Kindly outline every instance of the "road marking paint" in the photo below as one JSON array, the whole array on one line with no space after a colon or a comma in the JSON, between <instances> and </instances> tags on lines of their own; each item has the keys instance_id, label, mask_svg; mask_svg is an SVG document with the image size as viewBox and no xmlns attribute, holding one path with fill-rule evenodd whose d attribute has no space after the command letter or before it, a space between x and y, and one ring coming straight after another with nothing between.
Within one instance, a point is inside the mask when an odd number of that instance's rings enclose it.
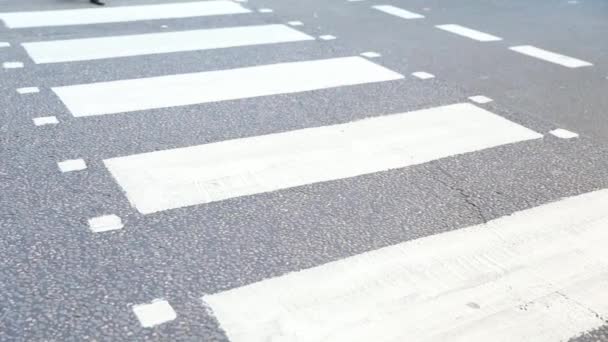
<instances>
[{"instance_id":1,"label":"road marking paint","mask_svg":"<svg viewBox=\"0 0 608 342\"><path fill-rule=\"evenodd\" d=\"M164 29L168 28L168 25L161 25L160 27Z\"/></svg>"},{"instance_id":2,"label":"road marking paint","mask_svg":"<svg viewBox=\"0 0 608 342\"><path fill-rule=\"evenodd\" d=\"M434 78L435 76L434 75L423 71L418 71L420 72L416 72L412 73L413 76L423 80L430 79Z\"/></svg>"},{"instance_id":3,"label":"road marking paint","mask_svg":"<svg viewBox=\"0 0 608 342\"><path fill-rule=\"evenodd\" d=\"M469 100L479 104L484 104L494 101L490 98L482 95L476 95L478 96L473 96L469 97Z\"/></svg>"},{"instance_id":4,"label":"road marking paint","mask_svg":"<svg viewBox=\"0 0 608 342\"><path fill-rule=\"evenodd\" d=\"M592 66L593 64L585 61L552 52L528 45L518 46L511 47L508 49L518 52L522 54L540 59L549 62L564 66L570 68L576 68L581 67Z\"/></svg>"},{"instance_id":5,"label":"road marking paint","mask_svg":"<svg viewBox=\"0 0 608 342\"><path fill-rule=\"evenodd\" d=\"M357 56L319 60L274 64L234 69L136 79L67 86L52 88L75 117L110 114L150 109L178 106L300 92L328 88L401 79L404 76Z\"/></svg>"},{"instance_id":6,"label":"road marking paint","mask_svg":"<svg viewBox=\"0 0 608 342\"><path fill-rule=\"evenodd\" d=\"M319 39L324 40L332 40L336 39L336 37L332 35L323 35L319 36Z\"/></svg>"},{"instance_id":7,"label":"road marking paint","mask_svg":"<svg viewBox=\"0 0 608 342\"><path fill-rule=\"evenodd\" d=\"M167 301L163 299L157 299L148 304L133 305L132 309L142 326L148 328L177 319L177 314Z\"/></svg>"},{"instance_id":8,"label":"road marking paint","mask_svg":"<svg viewBox=\"0 0 608 342\"><path fill-rule=\"evenodd\" d=\"M234 2L222 0L204 1L132 6L122 6L101 8L22 12L12 12L0 13L0 18L8 28L18 28L76 25L127 22L143 20L170 19L193 17L250 13L251 11Z\"/></svg>"},{"instance_id":9,"label":"road marking paint","mask_svg":"<svg viewBox=\"0 0 608 342\"><path fill-rule=\"evenodd\" d=\"M43 117L33 118L33 123L34 121L35 126L52 125L57 124L59 123L58 119L54 116L45 116L47 117Z\"/></svg>"},{"instance_id":10,"label":"road marking paint","mask_svg":"<svg viewBox=\"0 0 608 342\"><path fill-rule=\"evenodd\" d=\"M20 94L29 94L36 93L40 92L40 91L38 87L26 87L22 88L19 88L15 90Z\"/></svg>"},{"instance_id":11,"label":"road marking paint","mask_svg":"<svg viewBox=\"0 0 608 342\"><path fill-rule=\"evenodd\" d=\"M218 293L204 296L201 300L210 308L231 342L282 341L435 341L560 341L605 324L603 317L608 317L608 255L605 250L608 239L608 190L603 190L562 200L526 210L479 225L413 240Z\"/></svg>"},{"instance_id":12,"label":"road marking paint","mask_svg":"<svg viewBox=\"0 0 608 342\"><path fill-rule=\"evenodd\" d=\"M3 64L3 68L8 69L12 69L23 68L24 66L25 65L21 62L4 62Z\"/></svg>"},{"instance_id":13,"label":"road marking paint","mask_svg":"<svg viewBox=\"0 0 608 342\"><path fill-rule=\"evenodd\" d=\"M6 42L0 42L0 48L10 47L11 45L10 43Z\"/></svg>"},{"instance_id":14,"label":"road marking paint","mask_svg":"<svg viewBox=\"0 0 608 342\"><path fill-rule=\"evenodd\" d=\"M287 24L291 26L302 26L304 25L303 22L299 21L289 21Z\"/></svg>"},{"instance_id":15,"label":"road marking paint","mask_svg":"<svg viewBox=\"0 0 608 342\"><path fill-rule=\"evenodd\" d=\"M314 40L314 38L285 25L271 25L247 26L225 28L170 32L91 38L23 43L23 47L36 64L79 61L131 56L214 49L256 45Z\"/></svg>"},{"instance_id":16,"label":"road marking paint","mask_svg":"<svg viewBox=\"0 0 608 342\"><path fill-rule=\"evenodd\" d=\"M372 8L382 12L396 16L405 19L419 19L424 18L424 16L420 14L408 11L394 6L388 5L375 5L377 6L372 6Z\"/></svg>"},{"instance_id":17,"label":"road marking paint","mask_svg":"<svg viewBox=\"0 0 608 342\"><path fill-rule=\"evenodd\" d=\"M566 139L570 139L579 137L579 135L578 134L564 129L559 128L548 132L551 134L559 138Z\"/></svg>"},{"instance_id":18,"label":"road marking paint","mask_svg":"<svg viewBox=\"0 0 608 342\"><path fill-rule=\"evenodd\" d=\"M465 37L482 42L500 41L502 38L489 34L459 25L453 24L448 24L444 25L437 25L436 27L442 30L446 31Z\"/></svg>"},{"instance_id":19,"label":"road marking paint","mask_svg":"<svg viewBox=\"0 0 608 342\"><path fill-rule=\"evenodd\" d=\"M68 172L84 170L88 167L83 159L75 159L73 160L66 160L58 163L58 166L61 172L65 173Z\"/></svg>"},{"instance_id":20,"label":"road marking paint","mask_svg":"<svg viewBox=\"0 0 608 342\"><path fill-rule=\"evenodd\" d=\"M122 229L124 226L121 220L121 218L115 215L105 215L103 216L96 217L89 219L88 224L89 222L89 227L92 231L96 233Z\"/></svg>"},{"instance_id":21,"label":"road marking paint","mask_svg":"<svg viewBox=\"0 0 608 342\"><path fill-rule=\"evenodd\" d=\"M257 11L260 13L272 13L273 11L272 9L266 8L262 8Z\"/></svg>"},{"instance_id":22,"label":"road marking paint","mask_svg":"<svg viewBox=\"0 0 608 342\"><path fill-rule=\"evenodd\" d=\"M371 51L367 51L369 52L364 52L359 55L369 58L374 58L381 57L381 54Z\"/></svg>"},{"instance_id":23,"label":"road marking paint","mask_svg":"<svg viewBox=\"0 0 608 342\"><path fill-rule=\"evenodd\" d=\"M415 165L446 157L542 137L537 133L469 103L462 103L405 113L390 115L342 124L305 129L194 146L120 157L104 160L105 165L138 211L145 214L166 210L317 183L347 178Z\"/></svg>"}]
</instances>

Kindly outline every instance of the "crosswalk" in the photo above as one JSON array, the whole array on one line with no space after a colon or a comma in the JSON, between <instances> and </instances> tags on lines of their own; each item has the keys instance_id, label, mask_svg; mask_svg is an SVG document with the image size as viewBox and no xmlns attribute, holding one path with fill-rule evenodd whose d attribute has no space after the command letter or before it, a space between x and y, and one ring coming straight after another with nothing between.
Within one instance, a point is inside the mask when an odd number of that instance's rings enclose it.
<instances>
[{"instance_id":1,"label":"crosswalk","mask_svg":"<svg viewBox=\"0 0 608 342\"><path fill-rule=\"evenodd\" d=\"M316 261L316 266L225 289L197 296L198 305L207 309L230 341L462 341L515 340L560 341L603 325L608 314L608 257L605 252L608 192L601 190L529 208L481 224L407 241L396 241L390 246L335 260ZM486 96L478 95L458 101L404 111L358 113L356 118L210 142L203 138L190 145L115 155L92 162L86 157L56 161L61 173L87 172L91 165L102 166L137 213L148 216L181 208L198 209L211 203L248 198L305 186L355 181L356 177L415 168L446 158L474 157L485 151L498 151L529 142L543 143L545 133L497 114ZM59 83L48 87L64 107L63 119L111 121L120 116L145 115L160 109L170 122L172 109L222 103L237 112L243 112L237 101L267 99L323 90L347 91L351 87L382 86L409 81L404 71L382 65L382 51L357 54L266 63L261 61L232 68L216 68L211 65L189 73L155 75L76 84ZM319 39L300 21L224 27L73 38L47 37L19 44L37 66L98 60L119 61L147 56L254 47L270 51L279 44L315 44ZM246 3L212 0L68 10L0 13L0 18L10 30L198 17L242 15L259 16ZM129 308L142 327L150 330L180 319L180 312L163 298L152 298L148 301ZM87 219L92 238L131 229L118 215L108 214ZM481 41L496 41L502 39L458 25L440 25L436 28ZM423 19L422 15L388 5L376 5L374 9L406 19ZM60 130L64 121L51 114L31 119L35 125ZM544 53L541 57L569 67L583 66L585 62ZM413 73L419 82L430 82L437 76L421 70ZM16 90L20 95L37 96L38 88L25 85ZM554 129L556 138L578 138L576 133ZM511 48L528 56L539 52L528 47Z\"/></svg>"}]
</instances>

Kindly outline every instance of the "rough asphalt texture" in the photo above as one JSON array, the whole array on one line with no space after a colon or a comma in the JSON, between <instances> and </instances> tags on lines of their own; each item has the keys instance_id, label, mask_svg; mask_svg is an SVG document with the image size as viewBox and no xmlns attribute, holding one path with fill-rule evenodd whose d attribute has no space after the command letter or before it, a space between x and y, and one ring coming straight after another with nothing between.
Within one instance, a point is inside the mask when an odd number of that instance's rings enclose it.
<instances>
[{"instance_id":1,"label":"rough asphalt texture","mask_svg":"<svg viewBox=\"0 0 608 342\"><path fill-rule=\"evenodd\" d=\"M0 49L0 61L24 61L25 69L1 70L0 231L0 341L162 340L225 341L225 336L199 299L206 293L213 293L401 242L475 224L558 199L608 187L608 2L601 0L461 0L394 0L387 2L428 16L425 20L408 21L370 10L370 5L386 2L251 0L244 5L251 9L269 7L274 13L18 30L0 29L2 36L13 47ZM101 162L107 158L336 123L459 102L480 93L496 100L483 107L543 134L557 127L580 133L581 139L562 140L549 135L540 140L510 145L397 170L162 212L143 216L134 210ZM74 118L49 89L54 86L355 55L372 50L383 54L376 62L405 75L424 70L437 76L425 82L409 76L399 81L259 98L87 118ZM34 65L20 46L20 42L284 22L293 20L306 23L297 29L311 35L333 34L339 39L195 52L176 53L63 64ZM151 329L141 328L130 307L160 297L167 299L178 313L178 319ZM592 62L593 68L568 69L511 52L508 46L530 44ZM11 11L88 7L87 1L0 1L0 12ZM435 29L433 25L457 23L502 37L504 41L484 44ZM119 214L127 228L110 234L91 234L86 219L105 214ZM63 174L57 171L57 161L82 157L88 164L87 171ZM32 117L56 115L62 124L55 127L34 127ZM578 341L608 341L608 327L574 339ZM42 93L23 96L16 93L16 87L40 86ZM111 5L148 3L152 1L114 0Z\"/></svg>"}]
</instances>

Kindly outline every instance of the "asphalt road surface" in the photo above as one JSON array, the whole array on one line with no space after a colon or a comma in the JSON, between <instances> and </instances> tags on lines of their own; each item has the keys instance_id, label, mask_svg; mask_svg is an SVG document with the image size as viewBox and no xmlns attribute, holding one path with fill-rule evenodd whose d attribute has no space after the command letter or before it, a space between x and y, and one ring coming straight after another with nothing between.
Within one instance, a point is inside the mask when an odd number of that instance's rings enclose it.
<instances>
[{"instance_id":1,"label":"asphalt road surface","mask_svg":"<svg viewBox=\"0 0 608 342\"><path fill-rule=\"evenodd\" d=\"M110 0L106 7L96 7L83 0L1 0L0 5L0 102L0 341L524 341L608 341L608 145L608 2L601 0L290 0L208 1Z\"/></svg>"}]
</instances>

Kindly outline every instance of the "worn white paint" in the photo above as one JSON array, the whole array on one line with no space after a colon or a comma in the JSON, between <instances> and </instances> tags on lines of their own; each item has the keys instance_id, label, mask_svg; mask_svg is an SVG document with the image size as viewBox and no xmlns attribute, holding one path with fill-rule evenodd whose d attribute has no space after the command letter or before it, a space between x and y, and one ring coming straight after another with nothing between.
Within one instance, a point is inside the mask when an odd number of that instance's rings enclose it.
<instances>
[{"instance_id":1,"label":"worn white paint","mask_svg":"<svg viewBox=\"0 0 608 342\"><path fill-rule=\"evenodd\" d=\"M371 51L367 51L360 54L362 56L369 58L376 58L381 57L381 54L380 54L376 52Z\"/></svg>"},{"instance_id":2,"label":"worn white paint","mask_svg":"<svg viewBox=\"0 0 608 342\"><path fill-rule=\"evenodd\" d=\"M412 73L413 76L420 79L424 80L429 79L431 79L435 77L434 75L427 72L421 71L416 72Z\"/></svg>"},{"instance_id":3,"label":"worn white paint","mask_svg":"<svg viewBox=\"0 0 608 342\"><path fill-rule=\"evenodd\" d=\"M40 92L40 89L37 87L26 87L22 88L19 88L15 90L20 94L29 94L36 93Z\"/></svg>"},{"instance_id":4,"label":"worn white paint","mask_svg":"<svg viewBox=\"0 0 608 342\"><path fill-rule=\"evenodd\" d=\"M124 226L121 220L121 218L116 215L105 215L103 216L96 217L89 219L88 224L89 222L89 227L94 233L104 232L122 229Z\"/></svg>"},{"instance_id":5,"label":"worn white paint","mask_svg":"<svg viewBox=\"0 0 608 342\"><path fill-rule=\"evenodd\" d=\"M23 46L34 62L38 64L79 61L132 56L213 49L268 44L314 40L314 38L287 26L280 25L263 25L170 32L78 39L23 43Z\"/></svg>"},{"instance_id":6,"label":"worn white paint","mask_svg":"<svg viewBox=\"0 0 608 342\"><path fill-rule=\"evenodd\" d=\"M570 139L579 137L580 136L576 133L563 129L559 128L548 132L551 134L559 138L564 139Z\"/></svg>"},{"instance_id":7,"label":"worn white paint","mask_svg":"<svg viewBox=\"0 0 608 342\"><path fill-rule=\"evenodd\" d=\"M482 42L500 41L502 38L486 33L465 27L460 25L452 24L448 24L444 25L437 25L436 27L443 30L465 37Z\"/></svg>"},{"instance_id":8,"label":"worn white paint","mask_svg":"<svg viewBox=\"0 0 608 342\"><path fill-rule=\"evenodd\" d=\"M118 113L157 108L163 108L212 102L307 91L335 87L401 79L403 76L360 57L339 58L265 65L235 69L186 74L68 86L52 88L73 115L77 117Z\"/></svg>"},{"instance_id":9,"label":"worn white paint","mask_svg":"<svg viewBox=\"0 0 608 342\"><path fill-rule=\"evenodd\" d=\"M469 100L479 104L485 104L493 101L494 100L490 98L482 95L475 95L477 96L473 96L469 97Z\"/></svg>"},{"instance_id":10,"label":"worn white paint","mask_svg":"<svg viewBox=\"0 0 608 342\"><path fill-rule=\"evenodd\" d=\"M471 104L463 103L335 125L286 132L108 159L104 163L136 209L145 214L181 207L212 202L310 184L346 178L404 167L455 155L526 140L541 138L541 135Z\"/></svg>"},{"instance_id":11,"label":"worn white paint","mask_svg":"<svg viewBox=\"0 0 608 342\"><path fill-rule=\"evenodd\" d=\"M405 19L419 19L424 18L424 15L423 15L405 10L391 5L377 5L371 7L382 12L396 16Z\"/></svg>"},{"instance_id":12,"label":"worn white paint","mask_svg":"<svg viewBox=\"0 0 608 342\"><path fill-rule=\"evenodd\" d=\"M287 24L291 26L302 26L304 25L303 22L299 21L289 21Z\"/></svg>"},{"instance_id":13,"label":"worn white paint","mask_svg":"<svg viewBox=\"0 0 608 342\"><path fill-rule=\"evenodd\" d=\"M52 125L57 124L59 123L58 119L54 116L48 116L44 117L41 117L33 118L33 121L35 126Z\"/></svg>"},{"instance_id":14,"label":"worn white paint","mask_svg":"<svg viewBox=\"0 0 608 342\"><path fill-rule=\"evenodd\" d=\"M251 12L235 2L223 0L215 0L213 1L202 1L130 6L120 6L112 7L43 11L19 12L10 12L0 13L0 18L8 28L17 28L40 27L76 25L122 22L162 19L169 19L247 13Z\"/></svg>"},{"instance_id":15,"label":"worn white paint","mask_svg":"<svg viewBox=\"0 0 608 342\"><path fill-rule=\"evenodd\" d=\"M84 170L88 167L83 159L75 159L73 160L66 160L58 163L58 166L61 172L68 172Z\"/></svg>"},{"instance_id":16,"label":"worn white paint","mask_svg":"<svg viewBox=\"0 0 608 342\"><path fill-rule=\"evenodd\" d=\"M426 341L499 342L524 341L547 342L564 341L581 333L603 325L608 314L608 254L605 249L608 242L608 189L562 200L523 211L479 225L414 240L339 260L319 266L203 297L231 342L282 341L346 341L353 342L384 341Z\"/></svg>"},{"instance_id":17,"label":"worn white paint","mask_svg":"<svg viewBox=\"0 0 608 342\"><path fill-rule=\"evenodd\" d=\"M324 40L332 40L336 39L336 37L332 35L323 35L319 36L319 39Z\"/></svg>"},{"instance_id":18,"label":"worn white paint","mask_svg":"<svg viewBox=\"0 0 608 342\"><path fill-rule=\"evenodd\" d=\"M12 69L23 68L24 66L25 65L21 62L5 62L1 65L3 65L3 68L8 69Z\"/></svg>"},{"instance_id":19,"label":"worn white paint","mask_svg":"<svg viewBox=\"0 0 608 342\"><path fill-rule=\"evenodd\" d=\"M268 8L262 8L257 11L260 13L272 13L273 11L272 9Z\"/></svg>"},{"instance_id":20,"label":"worn white paint","mask_svg":"<svg viewBox=\"0 0 608 342\"><path fill-rule=\"evenodd\" d=\"M518 46L510 47L509 49L525 55L540 59L549 62L564 66L570 68L577 68L581 67L592 66L593 64L585 61L563 55L552 52L532 46L526 45L524 46Z\"/></svg>"},{"instance_id":21,"label":"worn white paint","mask_svg":"<svg viewBox=\"0 0 608 342\"><path fill-rule=\"evenodd\" d=\"M148 304L133 305L132 309L142 326L147 328L171 321L177 318L177 314L168 302L163 299L157 299Z\"/></svg>"},{"instance_id":22,"label":"worn white paint","mask_svg":"<svg viewBox=\"0 0 608 342\"><path fill-rule=\"evenodd\" d=\"M0 48L4 48L12 46L11 45L11 44L7 42L0 42Z\"/></svg>"}]
</instances>

